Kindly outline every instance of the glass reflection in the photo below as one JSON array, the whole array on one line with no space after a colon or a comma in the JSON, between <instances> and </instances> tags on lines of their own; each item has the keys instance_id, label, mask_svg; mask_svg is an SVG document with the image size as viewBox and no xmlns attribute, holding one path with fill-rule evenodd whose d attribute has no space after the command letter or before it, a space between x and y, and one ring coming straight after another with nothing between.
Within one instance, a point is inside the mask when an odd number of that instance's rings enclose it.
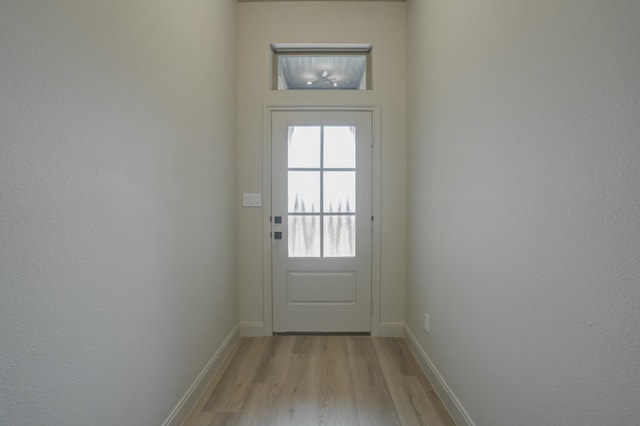
<instances>
[{"instance_id":1,"label":"glass reflection","mask_svg":"<svg viewBox=\"0 0 640 426\"><path fill-rule=\"evenodd\" d=\"M288 171L288 211L291 213L316 213L320 211L320 172L312 171Z\"/></svg>"},{"instance_id":2,"label":"glass reflection","mask_svg":"<svg viewBox=\"0 0 640 426\"><path fill-rule=\"evenodd\" d=\"M330 171L324 173L324 212L334 213L339 212L347 212L352 213L356 211L356 172L338 172Z\"/></svg>"},{"instance_id":3,"label":"glass reflection","mask_svg":"<svg viewBox=\"0 0 640 426\"><path fill-rule=\"evenodd\" d=\"M288 138L288 168L320 168L320 143L321 127L317 126L290 126Z\"/></svg>"},{"instance_id":4,"label":"glass reflection","mask_svg":"<svg viewBox=\"0 0 640 426\"><path fill-rule=\"evenodd\" d=\"M288 244L290 257L320 257L320 215L308 216L303 216L289 215L288 220Z\"/></svg>"},{"instance_id":5,"label":"glass reflection","mask_svg":"<svg viewBox=\"0 0 640 426\"><path fill-rule=\"evenodd\" d=\"M355 126L289 126L288 153L288 244L290 257L354 257L356 252L356 170Z\"/></svg>"},{"instance_id":6,"label":"glass reflection","mask_svg":"<svg viewBox=\"0 0 640 426\"><path fill-rule=\"evenodd\" d=\"M324 168L356 168L356 151L355 147L356 135L356 128L353 126L330 126L324 127Z\"/></svg>"},{"instance_id":7,"label":"glass reflection","mask_svg":"<svg viewBox=\"0 0 640 426\"><path fill-rule=\"evenodd\" d=\"M324 216L323 237L323 257L354 257L356 254L356 217L352 215L348 216L336 215Z\"/></svg>"}]
</instances>

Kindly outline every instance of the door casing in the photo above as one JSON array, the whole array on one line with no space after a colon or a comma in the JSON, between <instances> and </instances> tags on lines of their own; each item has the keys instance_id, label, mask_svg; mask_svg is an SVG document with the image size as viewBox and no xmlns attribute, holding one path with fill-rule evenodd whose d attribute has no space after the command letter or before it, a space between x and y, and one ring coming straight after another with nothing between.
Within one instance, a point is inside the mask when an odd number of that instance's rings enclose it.
<instances>
[{"instance_id":1,"label":"door casing","mask_svg":"<svg viewBox=\"0 0 640 426\"><path fill-rule=\"evenodd\" d=\"M263 137L262 144L263 148L262 211L263 269L263 327L265 337L273 334L272 270L271 229L270 219L272 208L271 204L272 172L271 156L272 152L271 130L271 114L276 111L364 111L371 112L373 123L372 135L373 151L372 178L372 206L374 221L372 240L371 279L372 302L371 331L372 336L379 336L380 312L380 264L380 231L381 227L380 212L380 154L381 150L380 125L380 107L368 105L362 106L346 106L288 105L264 105L263 110Z\"/></svg>"}]
</instances>

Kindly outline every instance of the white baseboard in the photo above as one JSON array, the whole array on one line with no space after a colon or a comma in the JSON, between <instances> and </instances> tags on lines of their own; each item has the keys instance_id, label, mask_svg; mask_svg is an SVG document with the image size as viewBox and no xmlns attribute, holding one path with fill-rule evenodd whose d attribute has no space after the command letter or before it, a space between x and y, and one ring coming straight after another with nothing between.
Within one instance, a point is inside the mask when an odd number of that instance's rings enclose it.
<instances>
[{"instance_id":1,"label":"white baseboard","mask_svg":"<svg viewBox=\"0 0 640 426\"><path fill-rule=\"evenodd\" d=\"M404 332L405 324L402 322L381 322L379 326L379 337L404 337Z\"/></svg>"},{"instance_id":2,"label":"white baseboard","mask_svg":"<svg viewBox=\"0 0 640 426\"><path fill-rule=\"evenodd\" d=\"M240 322L239 324L240 336L247 337L259 337L264 336L264 322Z\"/></svg>"},{"instance_id":3,"label":"white baseboard","mask_svg":"<svg viewBox=\"0 0 640 426\"><path fill-rule=\"evenodd\" d=\"M239 333L239 327L237 324L231 331L222 344L208 362L184 395L162 424L162 426L180 426L198 401L215 372L219 369L226 356L233 347Z\"/></svg>"},{"instance_id":4,"label":"white baseboard","mask_svg":"<svg viewBox=\"0 0 640 426\"><path fill-rule=\"evenodd\" d=\"M449 412L456 425L463 426L475 426L475 424L451 389L421 346L415 336L408 327L405 326L405 340L418 361L421 367L435 391Z\"/></svg>"}]
</instances>

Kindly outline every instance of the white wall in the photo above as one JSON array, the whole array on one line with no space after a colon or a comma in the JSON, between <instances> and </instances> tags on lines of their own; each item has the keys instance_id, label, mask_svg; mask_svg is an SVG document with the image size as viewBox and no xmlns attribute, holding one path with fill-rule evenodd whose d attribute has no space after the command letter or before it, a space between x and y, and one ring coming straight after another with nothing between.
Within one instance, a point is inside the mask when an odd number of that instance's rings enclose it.
<instances>
[{"instance_id":1,"label":"white wall","mask_svg":"<svg viewBox=\"0 0 640 426\"><path fill-rule=\"evenodd\" d=\"M235 145L235 72L236 6L234 0L135 1L39 1L3 0L0 4L0 425L158 425L164 420L236 324Z\"/></svg>"},{"instance_id":2,"label":"white wall","mask_svg":"<svg viewBox=\"0 0 640 426\"><path fill-rule=\"evenodd\" d=\"M410 253L406 302L408 327L477 425L640 425L640 112L640 2L633 0L598 1L594 0L536 1L491 0L479 2L409 0L409 131ZM423 332L424 312L431 314L431 334Z\"/></svg>"},{"instance_id":3,"label":"white wall","mask_svg":"<svg viewBox=\"0 0 640 426\"><path fill-rule=\"evenodd\" d=\"M263 105L381 105L382 159L380 176L382 208L380 222L382 229L380 322L401 331L404 317L404 297L406 238L406 92L405 88L406 66L406 4L379 2L266 2L264 3L239 3L238 169L238 202L240 206L242 192L262 192L262 127ZM345 92L270 91L271 52L270 47L271 42L308 43L373 43L373 91ZM240 321L246 326L240 330L246 333L261 333L263 317L263 263L262 236L270 230L262 228L262 213L260 209L239 207L239 259Z\"/></svg>"}]
</instances>

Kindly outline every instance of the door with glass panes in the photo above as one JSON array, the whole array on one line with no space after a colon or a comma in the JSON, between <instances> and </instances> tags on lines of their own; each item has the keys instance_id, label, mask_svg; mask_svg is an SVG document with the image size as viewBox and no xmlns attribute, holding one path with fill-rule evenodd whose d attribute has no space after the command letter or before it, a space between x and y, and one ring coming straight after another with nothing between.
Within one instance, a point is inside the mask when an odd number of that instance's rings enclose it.
<instances>
[{"instance_id":1,"label":"door with glass panes","mask_svg":"<svg viewBox=\"0 0 640 426\"><path fill-rule=\"evenodd\" d=\"M372 113L368 111L271 111L272 139L272 268L273 326L274 332L370 332L371 304L372 178Z\"/></svg>"}]
</instances>

